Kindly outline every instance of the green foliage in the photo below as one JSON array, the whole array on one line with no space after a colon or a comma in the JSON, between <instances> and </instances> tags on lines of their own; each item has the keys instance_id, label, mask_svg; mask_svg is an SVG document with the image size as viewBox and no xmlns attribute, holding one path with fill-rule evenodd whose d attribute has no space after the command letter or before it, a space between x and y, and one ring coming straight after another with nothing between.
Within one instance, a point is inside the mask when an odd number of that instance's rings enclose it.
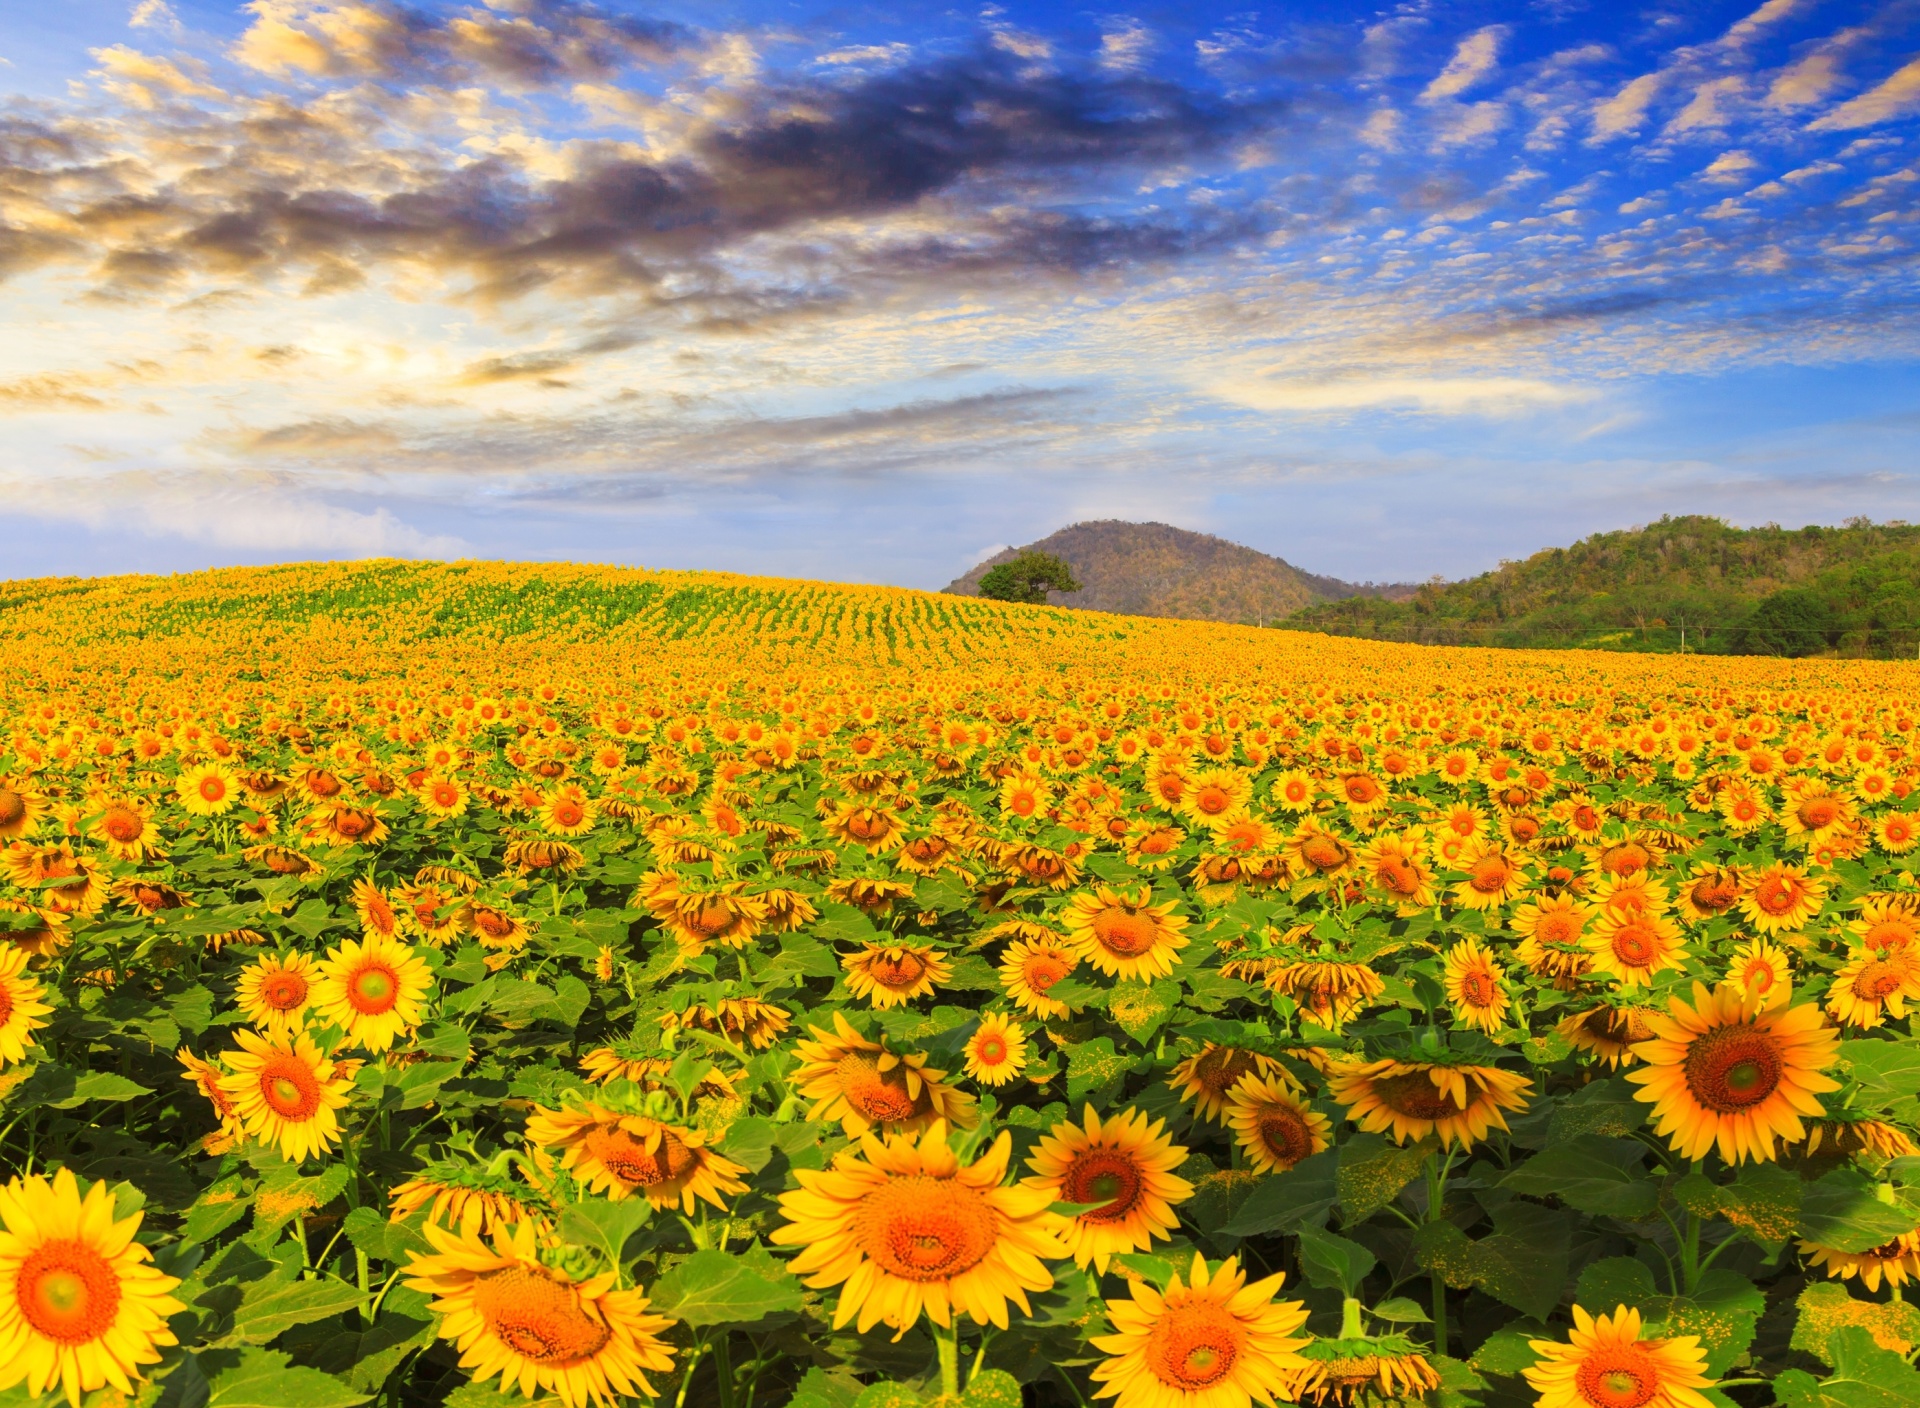
<instances>
[{"instance_id":1,"label":"green foliage","mask_svg":"<svg viewBox=\"0 0 1920 1408\"><path fill-rule=\"evenodd\" d=\"M985 573L979 585L980 594L991 599L1032 604L1045 604L1049 590L1069 593L1081 590L1071 568L1062 558L1050 553L1029 550L1021 553L1009 562L998 564Z\"/></svg>"}]
</instances>

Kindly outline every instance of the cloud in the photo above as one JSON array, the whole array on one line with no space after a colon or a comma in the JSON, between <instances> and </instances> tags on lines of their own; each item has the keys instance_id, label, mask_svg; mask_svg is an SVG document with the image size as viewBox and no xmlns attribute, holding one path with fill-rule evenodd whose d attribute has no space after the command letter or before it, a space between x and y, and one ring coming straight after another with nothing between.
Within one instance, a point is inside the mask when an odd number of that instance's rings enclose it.
<instances>
[{"instance_id":1,"label":"cloud","mask_svg":"<svg viewBox=\"0 0 1920 1408\"><path fill-rule=\"evenodd\" d=\"M139 0L129 15L127 23L133 29L154 29L176 37L184 32L183 26L167 0Z\"/></svg>"},{"instance_id":2,"label":"cloud","mask_svg":"<svg viewBox=\"0 0 1920 1408\"><path fill-rule=\"evenodd\" d=\"M1651 104L1665 83L1665 74L1649 73L1632 79L1610 98L1597 105L1593 112L1591 140L1598 142L1637 132L1645 120Z\"/></svg>"},{"instance_id":3,"label":"cloud","mask_svg":"<svg viewBox=\"0 0 1920 1408\"><path fill-rule=\"evenodd\" d=\"M1501 44L1510 31L1506 25L1490 25L1478 30L1460 42L1448 64L1422 93L1422 101L1433 103L1456 97L1484 80L1497 69Z\"/></svg>"},{"instance_id":4,"label":"cloud","mask_svg":"<svg viewBox=\"0 0 1920 1408\"><path fill-rule=\"evenodd\" d=\"M1853 130L1894 120L1920 110L1920 58L1906 64L1872 89L1818 117L1807 125L1810 132Z\"/></svg>"},{"instance_id":5,"label":"cloud","mask_svg":"<svg viewBox=\"0 0 1920 1408\"><path fill-rule=\"evenodd\" d=\"M1339 413L1368 410L1402 410L1441 415L1503 418L1590 401L1594 393L1584 388L1521 377L1418 377L1389 375L1315 379L1269 379L1235 378L1206 384L1210 394L1257 410L1314 413Z\"/></svg>"}]
</instances>

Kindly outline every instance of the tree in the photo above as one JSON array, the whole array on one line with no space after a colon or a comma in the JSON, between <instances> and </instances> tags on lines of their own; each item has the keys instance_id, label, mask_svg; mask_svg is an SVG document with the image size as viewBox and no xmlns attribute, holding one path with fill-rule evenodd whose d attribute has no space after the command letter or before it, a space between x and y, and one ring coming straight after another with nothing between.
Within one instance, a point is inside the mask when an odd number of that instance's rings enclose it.
<instances>
[{"instance_id":1,"label":"tree","mask_svg":"<svg viewBox=\"0 0 1920 1408\"><path fill-rule=\"evenodd\" d=\"M1740 632L1740 653L1800 657L1817 654L1829 647L1838 624L1832 603L1819 591L1806 588L1789 588L1772 593L1758 602Z\"/></svg>"},{"instance_id":2,"label":"tree","mask_svg":"<svg viewBox=\"0 0 1920 1408\"><path fill-rule=\"evenodd\" d=\"M1029 550L1021 553L1014 560L994 566L982 578L979 589L982 596L998 600L1038 604L1046 603L1049 591L1074 592L1081 589L1068 564L1055 554Z\"/></svg>"}]
</instances>

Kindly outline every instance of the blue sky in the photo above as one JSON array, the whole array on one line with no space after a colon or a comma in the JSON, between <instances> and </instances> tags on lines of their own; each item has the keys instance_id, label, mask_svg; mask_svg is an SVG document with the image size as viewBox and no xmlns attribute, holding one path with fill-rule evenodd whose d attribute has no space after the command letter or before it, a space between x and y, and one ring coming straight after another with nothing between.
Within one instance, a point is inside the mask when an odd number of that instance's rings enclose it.
<instances>
[{"instance_id":1,"label":"blue sky","mask_svg":"<svg viewBox=\"0 0 1920 1408\"><path fill-rule=\"evenodd\" d=\"M1457 576L1595 531L1693 511L1759 524L1918 517L1920 0L1342 5L585 4L570 0L398 5L381 0L72 0L0 10L0 504L13 577L390 553L611 561L940 586L985 554L1086 517L1156 519L1216 533L1355 581Z\"/></svg>"}]
</instances>

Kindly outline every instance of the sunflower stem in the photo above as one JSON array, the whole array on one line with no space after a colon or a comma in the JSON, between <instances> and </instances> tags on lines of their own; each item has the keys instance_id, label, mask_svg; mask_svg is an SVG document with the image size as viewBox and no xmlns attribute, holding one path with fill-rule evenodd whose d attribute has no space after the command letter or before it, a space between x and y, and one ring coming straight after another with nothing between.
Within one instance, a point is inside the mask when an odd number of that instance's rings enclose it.
<instances>
[{"instance_id":1,"label":"sunflower stem","mask_svg":"<svg viewBox=\"0 0 1920 1408\"><path fill-rule=\"evenodd\" d=\"M1341 1340L1359 1339L1364 1336L1361 1301L1356 1297L1348 1296L1343 1300L1342 1321L1340 1335Z\"/></svg>"},{"instance_id":2,"label":"sunflower stem","mask_svg":"<svg viewBox=\"0 0 1920 1408\"><path fill-rule=\"evenodd\" d=\"M1431 1274L1431 1291L1434 1346L1437 1354L1446 1355L1448 1348L1447 1293L1448 1288L1443 1275L1437 1270ZM1444 1191L1446 1172L1440 1165L1438 1154L1429 1154L1426 1167L1427 1181L1427 1198L1426 1221L1431 1224L1442 1220L1444 1213Z\"/></svg>"},{"instance_id":3,"label":"sunflower stem","mask_svg":"<svg viewBox=\"0 0 1920 1408\"><path fill-rule=\"evenodd\" d=\"M734 1408L735 1392L734 1376L730 1345L730 1332L723 1327L714 1343L714 1348L720 1408Z\"/></svg>"},{"instance_id":4,"label":"sunflower stem","mask_svg":"<svg viewBox=\"0 0 1920 1408\"><path fill-rule=\"evenodd\" d=\"M1696 1288L1701 1274L1700 1247L1701 1219L1689 1209L1686 1214L1685 1229L1682 1250L1683 1293L1691 1295ZM1694 1160L1693 1173L1703 1176L1703 1160Z\"/></svg>"},{"instance_id":5,"label":"sunflower stem","mask_svg":"<svg viewBox=\"0 0 1920 1408\"><path fill-rule=\"evenodd\" d=\"M935 1337L938 1353L942 1398L949 1401L957 1400L960 1394L959 1373L959 1341L960 1319L958 1313L950 1313L950 1326L939 1331Z\"/></svg>"}]
</instances>

